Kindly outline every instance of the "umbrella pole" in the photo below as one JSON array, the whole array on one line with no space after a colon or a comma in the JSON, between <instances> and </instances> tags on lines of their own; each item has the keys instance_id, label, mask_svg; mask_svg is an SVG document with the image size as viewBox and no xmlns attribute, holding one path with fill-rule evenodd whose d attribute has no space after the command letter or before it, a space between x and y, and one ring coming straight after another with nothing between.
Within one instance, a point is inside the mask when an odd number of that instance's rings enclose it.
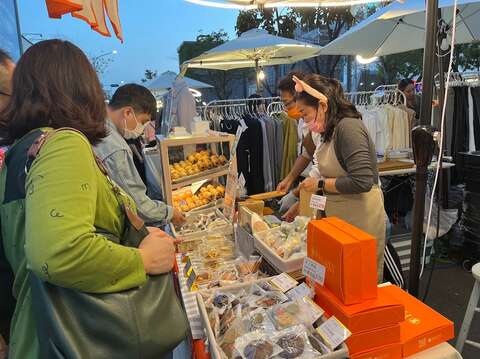
<instances>
[{"instance_id":1,"label":"umbrella pole","mask_svg":"<svg viewBox=\"0 0 480 359\"><path fill-rule=\"evenodd\" d=\"M416 165L416 182L412 232L411 255L409 277L409 292L418 298L419 292L421 261L422 238L425 209L425 196L428 168L432 158L434 149L433 133L430 125L431 119L434 79L433 71L436 53L437 16L438 6L438 0L426 0L426 29L423 63L423 73L422 90L423 88L420 116L420 125L416 127L412 130L412 139L415 163Z\"/></svg>"},{"instance_id":2,"label":"umbrella pole","mask_svg":"<svg viewBox=\"0 0 480 359\"><path fill-rule=\"evenodd\" d=\"M256 59L255 62L256 81L257 94L260 94L261 92L261 85L259 75L260 72L259 61L260 60Z\"/></svg>"}]
</instances>

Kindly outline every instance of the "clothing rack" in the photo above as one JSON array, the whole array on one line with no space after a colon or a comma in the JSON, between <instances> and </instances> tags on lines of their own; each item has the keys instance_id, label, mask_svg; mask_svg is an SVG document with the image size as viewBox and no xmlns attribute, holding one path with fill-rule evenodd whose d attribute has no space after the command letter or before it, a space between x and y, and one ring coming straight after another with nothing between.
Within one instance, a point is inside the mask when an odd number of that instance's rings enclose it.
<instances>
[{"instance_id":1,"label":"clothing rack","mask_svg":"<svg viewBox=\"0 0 480 359\"><path fill-rule=\"evenodd\" d=\"M269 116L271 116L278 113L285 112L285 108L283 102L281 101L273 101L275 102L271 102L267 107L267 112Z\"/></svg>"},{"instance_id":2,"label":"clothing rack","mask_svg":"<svg viewBox=\"0 0 480 359\"><path fill-rule=\"evenodd\" d=\"M453 72L450 74L450 78L449 87L460 87L465 86L472 87L476 87L480 86L480 71L470 71L466 72ZM435 77L435 83L438 89L439 85L439 73ZM446 75L445 73L445 80L447 80Z\"/></svg>"},{"instance_id":3,"label":"clothing rack","mask_svg":"<svg viewBox=\"0 0 480 359\"><path fill-rule=\"evenodd\" d=\"M406 97L404 93L395 88L390 90L370 91L366 91L345 93L345 97L356 106L376 106L389 104L392 105L401 105L399 104L407 105ZM389 84L384 86L390 86Z\"/></svg>"},{"instance_id":4,"label":"clothing rack","mask_svg":"<svg viewBox=\"0 0 480 359\"><path fill-rule=\"evenodd\" d=\"M241 117L245 114L249 114L261 112L262 113L268 113L268 106L273 103L281 101L279 97L261 97L259 98L236 99L224 100L214 100L208 103L204 108L203 113L203 117L207 119L210 118L209 114L210 112L234 115Z\"/></svg>"}]
</instances>

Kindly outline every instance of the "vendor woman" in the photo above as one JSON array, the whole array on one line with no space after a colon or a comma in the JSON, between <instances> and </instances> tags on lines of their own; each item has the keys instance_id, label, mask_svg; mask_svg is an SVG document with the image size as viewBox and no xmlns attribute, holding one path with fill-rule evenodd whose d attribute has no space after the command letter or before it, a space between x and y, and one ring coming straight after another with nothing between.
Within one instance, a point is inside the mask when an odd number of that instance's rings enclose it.
<instances>
[{"instance_id":1,"label":"vendor woman","mask_svg":"<svg viewBox=\"0 0 480 359\"><path fill-rule=\"evenodd\" d=\"M295 78L297 95L297 106L310 124L310 131L322 134L324 143L317 148L315 155L319 172L324 176L320 179L309 177L301 184L301 188L309 192L322 191L327 198L325 212L327 216L336 216L374 236L377 240L377 267L379 282L383 276L383 262L386 224L382 190L378 186L379 181L375 147L361 118L360 114L352 103L346 100L340 83L336 80L317 75L307 75L303 81Z\"/></svg>"}]
</instances>

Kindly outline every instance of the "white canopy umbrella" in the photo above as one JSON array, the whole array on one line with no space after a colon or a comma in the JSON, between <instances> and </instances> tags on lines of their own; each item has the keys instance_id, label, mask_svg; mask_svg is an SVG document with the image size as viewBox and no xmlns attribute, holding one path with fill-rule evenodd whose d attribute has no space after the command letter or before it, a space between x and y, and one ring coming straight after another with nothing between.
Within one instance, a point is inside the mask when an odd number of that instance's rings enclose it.
<instances>
[{"instance_id":1,"label":"white canopy umbrella","mask_svg":"<svg viewBox=\"0 0 480 359\"><path fill-rule=\"evenodd\" d=\"M219 8L245 10L251 10L261 8L295 7L308 7L329 6L329 7L336 6L349 6L383 1L381 0L185 0L188 2L200 5Z\"/></svg>"},{"instance_id":2,"label":"white canopy umbrella","mask_svg":"<svg viewBox=\"0 0 480 359\"><path fill-rule=\"evenodd\" d=\"M265 30L257 29L253 29L244 33L238 38L223 44L206 52L199 56L184 63L189 68L195 68L227 70L251 67L256 67L258 71L260 66L286 64L290 64L313 57L318 53L321 47L296 40L271 35Z\"/></svg>"},{"instance_id":3,"label":"white canopy umbrella","mask_svg":"<svg viewBox=\"0 0 480 359\"><path fill-rule=\"evenodd\" d=\"M170 89L178 76L175 72L171 71L166 71L159 76L148 83L146 87L151 90L160 91L166 91ZM197 80L186 77L183 77L189 88L198 89L213 88L213 86Z\"/></svg>"},{"instance_id":4,"label":"white canopy umbrella","mask_svg":"<svg viewBox=\"0 0 480 359\"><path fill-rule=\"evenodd\" d=\"M321 49L320 55L359 55L365 58L370 58L419 49L425 47L425 5L424 0L406 0L404 4L397 2L393 3L381 9L371 16L353 27L347 32ZM458 0L457 26L456 33L456 43L468 43L480 40L480 2L476 0ZM442 11L442 18L448 24L452 24L453 14L453 0L439 0L439 7Z\"/></svg>"}]
</instances>

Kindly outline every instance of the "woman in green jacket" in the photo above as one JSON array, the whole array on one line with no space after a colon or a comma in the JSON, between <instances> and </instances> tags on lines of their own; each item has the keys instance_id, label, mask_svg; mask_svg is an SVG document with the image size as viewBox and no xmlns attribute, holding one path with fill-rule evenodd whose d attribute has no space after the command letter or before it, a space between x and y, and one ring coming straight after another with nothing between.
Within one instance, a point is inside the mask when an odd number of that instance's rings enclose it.
<instances>
[{"instance_id":1,"label":"woman in green jacket","mask_svg":"<svg viewBox=\"0 0 480 359\"><path fill-rule=\"evenodd\" d=\"M11 328L10 359L37 359L40 355L29 278L32 273L44 281L63 287L91 293L112 293L140 286L147 281L147 274L169 273L174 263L174 245L172 239L159 230L151 229L138 248L129 248L109 240L97 232L103 231L120 238L124 230L124 215L120 203L133 207L135 202L125 195L116 196L111 185L96 163L91 146L106 136L104 95L94 70L81 50L69 42L57 40L49 40L38 43L27 50L18 63L13 79L13 94L7 107L0 115L0 136L5 144L12 146L6 156L5 167L0 176L0 214L2 238L6 257L15 274L13 293L17 301ZM43 132L64 127L75 129L54 133L45 144L26 174L27 150Z\"/></svg>"}]
</instances>

